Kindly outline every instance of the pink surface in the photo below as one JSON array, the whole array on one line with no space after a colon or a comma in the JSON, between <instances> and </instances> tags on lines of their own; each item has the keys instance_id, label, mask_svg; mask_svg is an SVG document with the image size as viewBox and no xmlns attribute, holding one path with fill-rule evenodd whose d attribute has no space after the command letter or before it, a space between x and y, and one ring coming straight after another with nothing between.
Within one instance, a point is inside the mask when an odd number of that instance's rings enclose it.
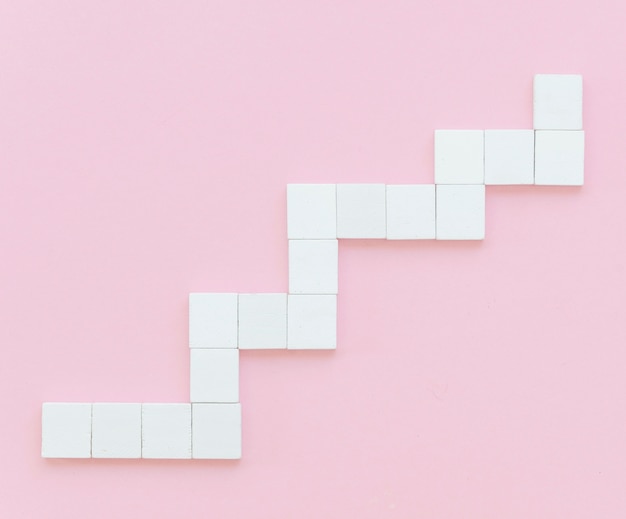
<instances>
[{"instance_id":1,"label":"pink surface","mask_svg":"<svg viewBox=\"0 0 626 519\"><path fill-rule=\"evenodd\" d=\"M502 1L407 2L12 1L0 3L0 339L5 357L0 369L2 404L0 517L426 518L431 519L621 518L626 516L626 332L623 324L625 188L626 64L622 59L624 2ZM285 291L287 287L286 182L432 182L434 128L524 128L532 125L532 76L536 72L585 74L586 184L583 188L488 187L487 240L483 243L396 243L356 241L340 243L339 349L335 352L243 352L241 394L244 410L244 459L238 462L96 461L43 460L39 457L41 401L183 401L188 399L187 298L188 291Z\"/></svg>"}]
</instances>

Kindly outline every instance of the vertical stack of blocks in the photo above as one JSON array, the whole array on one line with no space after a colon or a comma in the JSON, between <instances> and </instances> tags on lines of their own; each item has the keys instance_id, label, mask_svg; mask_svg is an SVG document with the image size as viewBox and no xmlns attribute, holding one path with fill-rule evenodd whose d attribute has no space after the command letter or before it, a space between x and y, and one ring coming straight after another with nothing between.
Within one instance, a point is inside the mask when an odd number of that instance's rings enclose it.
<instances>
[{"instance_id":1,"label":"vertical stack of blocks","mask_svg":"<svg viewBox=\"0 0 626 519\"><path fill-rule=\"evenodd\" d=\"M191 293L189 299L190 403L159 404L105 403L44 403L42 413L42 457L89 458L237 459L241 457L241 406L239 402L239 350L254 349L334 350L337 346L338 239L439 240L482 240L485 235L485 185L582 185L584 177L584 133L582 129L582 77L575 75L536 75L534 82L534 130L435 130L435 184L417 185L349 184L292 184L287 186L287 216L289 248L289 293L253 294L217 293Z\"/></svg>"}]
</instances>

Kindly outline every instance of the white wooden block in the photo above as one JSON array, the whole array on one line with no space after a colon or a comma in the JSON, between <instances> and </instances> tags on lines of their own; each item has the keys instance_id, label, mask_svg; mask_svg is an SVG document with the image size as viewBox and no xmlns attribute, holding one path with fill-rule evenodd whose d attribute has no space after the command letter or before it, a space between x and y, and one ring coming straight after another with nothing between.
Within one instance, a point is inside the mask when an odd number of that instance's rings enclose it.
<instances>
[{"instance_id":1,"label":"white wooden block","mask_svg":"<svg viewBox=\"0 0 626 519\"><path fill-rule=\"evenodd\" d=\"M333 239L337 238L336 215L336 184L287 184L287 211L288 239Z\"/></svg>"},{"instance_id":2,"label":"white wooden block","mask_svg":"<svg viewBox=\"0 0 626 519\"><path fill-rule=\"evenodd\" d=\"M94 403L92 410L92 458L141 458L142 439L141 424L141 403Z\"/></svg>"},{"instance_id":3,"label":"white wooden block","mask_svg":"<svg viewBox=\"0 0 626 519\"><path fill-rule=\"evenodd\" d=\"M534 183L534 130L485 130L485 185L526 185Z\"/></svg>"},{"instance_id":4,"label":"white wooden block","mask_svg":"<svg viewBox=\"0 0 626 519\"><path fill-rule=\"evenodd\" d=\"M485 235L485 185L437 185L437 240L483 240Z\"/></svg>"},{"instance_id":5,"label":"white wooden block","mask_svg":"<svg viewBox=\"0 0 626 519\"><path fill-rule=\"evenodd\" d=\"M584 182L584 146L585 138L584 131L577 131L565 130L561 131L539 130L535 132L535 184L540 185L582 186Z\"/></svg>"},{"instance_id":6,"label":"white wooden block","mask_svg":"<svg viewBox=\"0 0 626 519\"><path fill-rule=\"evenodd\" d=\"M387 207L387 239L391 240L410 239L432 239L436 238L435 217L435 184L427 185L386 185Z\"/></svg>"},{"instance_id":7,"label":"white wooden block","mask_svg":"<svg viewBox=\"0 0 626 519\"><path fill-rule=\"evenodd\" d=\"M239 398L239 349L190 349L191 360L190 373L190 402L206 402L210 403L233 402L238 402Z\"/></svg>"},{"instance_id":8,"label":"white wooden block","mask_svg":"<svg viewBox=\"0 0 626 519\"><path fill-rule=\"evenodd\" d=\"M42 443L41 456L45 458L91 458L91 421L92 405L88 403L42 403Z\"/></svg>"},{"instance_id":9,"label":"white wooden block","mask_svg":"<svg viewBox=\"0 0 626 519\"><path fill-rule=\"evenodd\" d=\"M287 294L281 293L267 293L263 294L239 294L239 349L285 349L287 345Z\"/></svg>"},{"instance_id":10,"label":"white wooden block","mask_svg":"<svg viewBox=\"0 0 626 519\"><path fill-rule=\"evenodd\" d=\"M583 126L583 81L581 75L552 74L537 74L534 79L534 128L545 130L581 130Z\"/></svg>"},{"instance_id":11,"label":"white wooden block","mask_svg":"<svg viewBox=\"0 0 626 519\"><path fill-rule=\"evenodd\" d=\"M288 349L336 349L337 341L337 300L335 295L288 295Z\"/></svg>"},{"instance_id":12,"label":"white wooden block","mask_svg":"<svg viewBox=\"0 0 626 519\"><path fill-rule=\"evenodd\" d=\"M142 408L142 457L154 459L191 459L191 403L143 403Z\"/></svg>"},{"instance_id":13,"label":"white wooden block","mask_svg":"<svg viewBox=\"0 0 626 519\"><path fill-rule=\"evenodd\" d=\"M484 130L435 130L435 184L484 184Z\"/></svg>"},{"instance_id":14,"label":"white wooden block","mask_svg":"<svg viewBox=\"0 0 626 519\"><path fill-rule=\"evenodd\" d=\"M289 292L299 294L336 294L338 290L338 240L289 240Z\"/></svg>"},{"instance_id":15,"label":"white wooden block","mask_svg":"<svg viewBox=\"0 0 626 519\"><path fill-rule=\"evenodd\" d=\"M238 297L236 293L190 293L189 298L189 347L194 348L237 348Z\"/></svg>"},{"instance_id":16,"label":"white wooden block","mask_svg":"<svg viewBox=\"0 0 626 519\"><path fill-rule=\"evenodd\" d=\"M241 404L205 404L193 403L192 407L193 417L193 433L192 450L194 459L241 459L241 431L242 427Z\"/></svg>"},{"instance_id":17,"label":"white wooden block","mask_svg":"<svg viewBox=\"0 0 626 519\"><path fill-rule=\"evenodd\" d=\"M337 238L367 239L386 238L386 190L384 184L337 184Z\"/></svg>"}]
</instances>

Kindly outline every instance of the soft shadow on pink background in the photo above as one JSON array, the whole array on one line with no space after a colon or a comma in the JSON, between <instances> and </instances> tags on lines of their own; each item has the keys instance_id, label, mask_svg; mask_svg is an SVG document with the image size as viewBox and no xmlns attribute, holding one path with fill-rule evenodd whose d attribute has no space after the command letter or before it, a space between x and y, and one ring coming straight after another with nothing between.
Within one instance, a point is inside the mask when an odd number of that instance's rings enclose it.
<instances>
[{"instance_id":1,"label":"soft shadow on pink background","mask_svg":"<svg viewBox=\"0 0 626 519\"><path fill-rule=\"evenodd\" d=\"M623 324L625 237L626 66L620 57L626 8L622 2L502 1L497 0L424 2L13 1L0 3L0 316L2 425L1 429L0 517L115 517L532 519L626 517L626 332ZM343 241L340 245L339 349L335 352L243 352L240 395L244 406L244 459L238 462L96 461L43 460L39 457L41 401L184 401L188 399L187 297L189 291L286 291L287 285L285 190L286 182L432 182L434 128L527 128L532 126L532 75L538 72L585 74L586 183L583 188L488 187L486 240L482 243L402 243Z\"/></svg>"}]
</instances>

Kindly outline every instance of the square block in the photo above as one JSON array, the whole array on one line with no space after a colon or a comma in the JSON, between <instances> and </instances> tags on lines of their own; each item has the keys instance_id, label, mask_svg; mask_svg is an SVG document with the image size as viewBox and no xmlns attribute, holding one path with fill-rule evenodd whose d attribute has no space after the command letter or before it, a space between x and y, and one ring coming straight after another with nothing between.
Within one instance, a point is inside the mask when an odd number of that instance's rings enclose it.
<instances>
[{"instance_id":1,"label":"square block","mask_svg":"<svg viewBox=\"0 0 626 519\"><path fill-rule=\"evenodd\" d=\"M384 184L337 184L337 238L369 239L386 238L386 190Z\"/></svg>"},{"instance_id":2,"label":"square block","mask_svg":"<svg viewBox=\"0 0 626 519\"><path fill-rule=\"evenodd\" d=\"M336 349L337 339L337 300L335 295L288 295L288 349Z\"/></svg>"},{"instance_id":3,"label":"square block","mask_svg":"<svg viewBox=\"0 0 626 519\"><path fill-rule=\"evenodd\" d=\"M338 290L338 240L289 240L289 292L299 294L336 294Z\"/></svg>"},{"instance_id":4,"label":"square block","mask_svg":"<svg viewBox=\"0 0 626 519\"><path fill-rule=\"evenodd\" d=\"M583 130L583 83L581 75L550 74L536 74L534 80L534 128L545 130Z\"/></svg>"},{"instance_id":5,"label":"square block","mask_svg":"<svg viewBox=\"0 0 626 519\"><path fill-rule=\"evenodd\" d=\"M239 294L239 349L285 349L287 345L287 294L281 293L271 293L267 294Z\"/></svg>"},{"instance_id":6,"label":"square block","mask_svg":"<svg viewBox=\"0 0 626 519\"><path fill-rule=\"evenodd\" d=\"M561 131L539 130L535 132L535 185L546 185L581 186L584 182L584 144L585 140L584 131Z\"/></svg>"},{"instance_id":7,"label":"square block","mask_svg":"<svg viewBox=\"0 0 626 519\"><path fill-rule=\"evenodd\" d=\"M142 408L142 457L153 459L191 459L191 403L143 403Z\"/></svg>"},{"instance_id":8,"label":"square block","mask_svg":"<svg viewBox=\"0 0 626 519\"><path fill-rule=\"evenodd\" d=\"M192 404L193 424L192 458L197 459L241 459L241 431L242 427L241 404Z\"/></svg>"},{"instance_id":9,"label":"square block","mask_svg":"<svg viewBox=\"0 0 626 519\"><path fill-rule=\"evenodd\" d=\"M484 130L435 130L435 184L484 184Z\"/></svg>"},{"instance_id":10,"label":"square block","mask_svg":"<svg viewBox=\"0 0 626 519\"><path fill-rule=\"evenodd\" d=\"M94 403L92 411L92 458L141 458L142 439L141 410L141 403Z\"/></svg>"},{"instance_id":11,"label":"square block","mask_svg":"<svg viewBox=\"0 0 626 519\"><path fill-rule=\"evenodd\" d=\"M483 240L485 235L485 185L438 185L437 190L437 240Z\"/></svg>"},{"instance_id":12,"label":"square block","mask_svg":"<svg viewBox=\"0 0 626 519\"><path fill-rule=\"evenodd\" d=\"M190 398L191 402L207 402L211 403L232 402L238 402L239 398L239 349L190 349Z\"/></svg>"},{"instance_id":13,"label":"square block","mask_svg":"<svg viewBox=\"0 0 626 519\"><path fill-rule=\"evenodd\" d=\"M91 458L91 441L92 405L88 403L43 403L42 408L42 445L41 456L45 458Z\"/></svg>"},{"instance_id":14,"label":"square block","mask_svg":"<svg viewBox=\"0 0 626 519\"><path fill-rule=\"evenodd\" d=\"M288 239L333 239L337 238L336 215L336 184L287 184L287 213Z\"/></svg>"},{"instance_id":15,"label":"square block","mask_svg":"<svg viewBox=\"0 0 626 519\"><path fill-rule=\"evenodd\" d=\"M428 185L387 185L387 239L391 240L408 239L432 239L436 238L435 213L435 184Z\"/></svg>"},{"instance_id":16,"label":"square block","mask_svg":"<svg viewBox=\"0 0 626 519\"><path fill-rule=\"evenodd\" d=\"M237 348L238 319L238 298L236 293L190 293L189 298L189 348Z\"/></svg>"},{"instance_id":17,"label":"square block","mask_svg":"<svg viewBox=\"0 0 626 519\"><path fill-rule=\"evenodd\" d=\"M492 185L525 185L534 183L534 130L485 130L485 184Z\"/></svg>"}]
</instances>

